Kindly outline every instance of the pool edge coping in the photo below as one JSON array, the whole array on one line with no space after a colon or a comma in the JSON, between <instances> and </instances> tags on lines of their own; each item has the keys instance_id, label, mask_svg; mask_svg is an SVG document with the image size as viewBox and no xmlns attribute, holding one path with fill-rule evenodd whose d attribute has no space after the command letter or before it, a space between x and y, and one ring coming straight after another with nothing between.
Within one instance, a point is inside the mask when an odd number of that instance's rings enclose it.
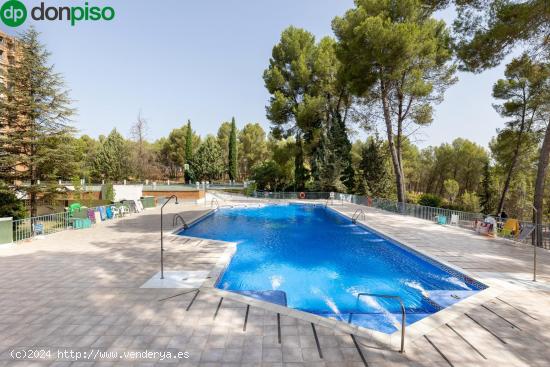
<instances>
[{"instance_id":1,"label":"pool edge coping","mask_svg":"<svg viewBox=\"0 0 550 367\"><path fill-rule=\"evenodd\" d=\"M204 240L221 243L228 246L210 271L207 279L199 289L226 298L270 311L327 327L335 327L344 332L366 338L376 342L388 345L393 350L398 348L401 336L401 330L399 329L390 334L318 315L265 301L259 300L215 287L216 283L226 269L237 249L237 243L233 242L178 234L184 228L181 226L169 233L171 237ZM386 239L441 264L467 276L487 287L475 294L418 321L406 326L406 339L405 344L422 336L469 311L473 308L499 295L504 291L490 280L486 279L445 261L405 241L396 239L379 229L358 221L359 225L376 233ZM218 208L209 210L192 221L187 226L193 226L216 212ZM330 205L322 205L334 212L351 220L349 215ZM287 204L313 205L317 206L320 204L289 200Z\"/></svg>"}]
</instances>

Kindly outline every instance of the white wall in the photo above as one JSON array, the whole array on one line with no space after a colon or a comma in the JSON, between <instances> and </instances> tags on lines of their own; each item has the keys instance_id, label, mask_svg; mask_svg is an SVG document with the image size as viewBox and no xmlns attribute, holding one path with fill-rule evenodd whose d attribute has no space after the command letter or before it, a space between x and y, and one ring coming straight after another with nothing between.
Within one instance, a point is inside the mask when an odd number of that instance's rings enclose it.
<instances>
[{"instance_id":1,"label":"white wall","mask_svg":"<svg viewBox=\"0 0 550 367\"><path fill-rule=\"evenodd\" d=\"M143 189L143 185L113 185L114 195L114 201L117 202L123 200L137 200L141 198Z\"/></svg>"}]
</instances>

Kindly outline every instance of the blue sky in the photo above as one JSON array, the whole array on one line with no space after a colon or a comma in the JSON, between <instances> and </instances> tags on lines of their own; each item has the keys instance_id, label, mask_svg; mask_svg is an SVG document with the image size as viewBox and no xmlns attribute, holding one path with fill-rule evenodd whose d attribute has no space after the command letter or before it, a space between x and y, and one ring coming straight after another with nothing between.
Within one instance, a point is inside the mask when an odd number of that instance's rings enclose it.
<instances>
[{"instance_id":1,"label":"blue sky","mask_svg":"<svg viewBox=\"0 0 550 367\"><path fill-rule=\"evenodd\" d=\"M42 34L42 40L52 53L51 61L64 77L78 112L73 121L80 133L95 136L108 133L114 126L126 136L139 111L149 121L149 140L164 136L191 118L194 129L202 135L216 132L220 123L235 116L239 127L249 122L258 122L268 129L265 109L269 96L263 84L262 74L268 63L273 45L278 41L281 31L289 25L305 28L319 37L332 34L330 21L353 5L353 0L203 0L125 1L111 0L107 1L88 1L92 5L112 6L116 11L115 20L108 22L83 22L72 28L67 22L27 21L25 25L33 24ZM419 146L433 145L451 141L457 137L465 137L485 146L504 121L492 109L491 85L503 75L504 66L478 74L459 74L459 82L447 91L444 102L437 106L434 123L416 136ZM47 6L83 5L83 0L45 1ZM452 21L452 13L447 11L437 16ZM38 5L40 1L24 1L28 8ZM14 34L2 24L2 30Z\"/></svg>"}]
</instances>

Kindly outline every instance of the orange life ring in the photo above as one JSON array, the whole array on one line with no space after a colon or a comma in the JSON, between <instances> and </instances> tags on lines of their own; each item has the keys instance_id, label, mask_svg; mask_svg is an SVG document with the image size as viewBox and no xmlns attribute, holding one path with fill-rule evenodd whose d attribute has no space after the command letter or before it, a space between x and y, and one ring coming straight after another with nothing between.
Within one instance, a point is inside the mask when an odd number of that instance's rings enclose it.
<instances>
[{"instance_id":1,"label":"orange life ring","mask_svg":"<svg viewBox=\"0 0 550 367\"><path fill-rule=\"evenodd\" d=\"M306 196L305 192L300 192L299 194L299 198L301 199L305 199L306 197Z\"/></svg>"}]
</instances>

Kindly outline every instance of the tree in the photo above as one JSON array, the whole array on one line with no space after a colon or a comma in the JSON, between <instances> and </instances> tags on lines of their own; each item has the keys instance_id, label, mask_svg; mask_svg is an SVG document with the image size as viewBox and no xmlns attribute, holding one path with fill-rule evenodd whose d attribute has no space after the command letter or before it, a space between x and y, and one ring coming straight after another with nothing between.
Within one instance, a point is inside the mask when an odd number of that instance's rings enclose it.
<instances>
[{"instance_id":1,"label":"tree","mask_svg":"<svg viewBox=\"0 0 550 367\"><path fill-rule=\"evenodd\" d=\"M237 134L237 130L234 117L232 119L228 145L228 169L230 180L236 180L238 176L238 157Z\"/></svg>"},{"instance_id":2,"label":"tree","mask_svg":"<svg viewBox=\"0 0 550 367\"><path fill-rule=\"evenodd\" d=\"M295 161L295 177L297 189L304 190L310 172L314 187L319 186L322 172L340 180L345 168L346 159L350 158L349 151L351 144L341 145L339 149L349 149L346 155L340 155L326 149L326 142L336 136L342 136L346 133L345 124L351 101L346 85L337 77L339 65L334 52L334 40L326 37L316 43L315 38L310 32L290 26L283 31L279 43L274 46L269 66L264 73L264 81L271 96L269 105L266 109L268 118L273 125L272 133L275 138L295 137L296 148ZM332 168L323 169L323 164L329 164ZM331 129L333 133L326 136ZM326 176L322 181L328 181ZM341 130L337 134L336 129Z\"/></svg>"},{"instance_id":3,"label":"tree","mask_svg":"<svg viewBox=\"0 0 550 367\"><path fill-rule=\"evenodd\" d=\"M269 155L266 140L266 134L260 124L256 123L250 123L245 125L243 129L239 133L239 162L241 175L246 179L251 173L253 167L267 159Z\"/></svg>"},{"instance_id":4,"label":"tree","mask_svg":"<svg viewBox=\"0 0 550 367\"><path fill-rule=\"evenodd\" d=\"M29 197L31 216L37 216L37 198L39 193L43 193L50 187L40 183L61 177L60 171L72 163L72 149L64 144L74 131L68 124L74 111L70 106L70 100L62 78L48 63L49 53L39 41L39 33L32 27L20 36L18 44L19 56L15 63L9 64L5 73L6 83L0 83L0 148L0 178L8 182L25 182L25 191Z\"/></svg>"},{"instance_id":5,"label":"tree","mask_svg":"<svg viewBox=\"0 0 550 367\"><path fill-rule=\"evenodd\" d=\"M190 162L194 153L193 151L197 149L200 144L200 137L193 132L189 120L186 125L171 131L168 137L164 142L161 155L165 157L165 160L168 165L168 169L170 177L177 178L178 176L178 172L183 172L185 164ZM186 158L188 151L191 151L191 159ZM188 147L188 141L191 141L191 148Z\"/></svg>"},{"instance_id":6,"label":"tree","mask_svg":"<svg viewBox=\"0 0 550 367\"><path fill-rule=\"evenodd\" d=\"M215 137L210 135L209 135L198 149L191 162L191 167L197 179L202 181L218 179L224 173L224 163L221 149Z\"/></svg>"},{"instance_id":7,"label":"tree","mask_svg":"<svg viewBox=\"0 0 550 367\"><path fill-rule=\"evenodd\" d=\"M458 38L457 47L458 55L462 63L462 68L469 71L478 72L497 65L520 44L530 55L538 55L542 59L549 56L548 40L549 32L548 0L525 0L521 1L503 0L487 0L483 1L473 0L455 0L458 16L454 23L454 29ZM438 1L444 5L447 1Z\"/></svg>"},{"instance_id":8,"label":"tree","mask_svg":"<svg viewBox=\"0 0 550 367\"><path fill-rule=\"evenodd\" d=\"M186 127L185 144L185 162L188 166L188 168L185 172L185 181L191 182L194 178L194 174L190 167L190 162L192 162L193 158L194 145L193 143L194 139L193 135L194 135L191 125L191 121L189 119Z\"/></svg>"},{"instance_id":9,"label":"tree","mask_svg":"<svg viewBox=\"0 0 550 367\"><path fill-rule=\"evenodd\" d=\"M264 162L259 165L254 167L252 177L256 184L258 189L263 190L269 190L278 191L288 183L284 181L286 178L284 173L280 166L276 162L269 160Z\"/></svg>"},{"instance_id":10,"label":"tree","mask_svg":"<svg viewBox=\"0 0 550 367\"><path fill-rule=\"evenodd\" d=\"M444 181L444 186L450 202L453 203L457 196L459 192L459 184L456 180L452 179L448 179Z\"/></svg>"},{"instance_id":11,"label":"tree","mask_svg":"<svg viewBox=\"0 0 550 367\"><path fill-rule=\"evenodd\" d=\"M458 55L463 63L463 69L474 72L478 72L497 65L513 50L517 50L516 45L521 45L528 54L546 61L550 55L548 23L548 0L513 1L509 0L475 1L455 1L458 5L458 16L454 26L456 32L459 38L458 47ZM536 223L542 223L543 213L545 183L550 159L550 99L548 80L545 80L545 93L540 97L541 105L539 112L546 123L542 130L544 136L538 161L533 204L535 211L533 218ZM539 229L537 245L542 246L542 229ZM448 1L434 1L440 5L445 5Z\"/></svg>"},{"instance_id":12,"label":"tree","mask_svg":"<svg viewBox=\"0 0 550 367\"><path fill-rule=\"evenodd\" d=\"M224 162L224 172L228 173L229 161L229 142L231 131L231 122L226 121L222 122L217 132L217 140L219 145L221 149Z\"/></svg>"},{"instance_id":13,"label":"tree","mask_svg":"<svg viewBox=\"0 0 550 367\"><path fill-rule=\"evenodd\" d=\"M106 180L116 181L120 181L128 178L129 174L129 153L124 137L114 128L109 135L102 142L94 162L94 171L96 172L96 176Z\"/></svg>"},{"instance_id":14,"label":"tree","mask_svg":"<svg viewBox=\"0 0 550 367\"><path fill-rule=\"evenodd\" d=\"M382 141L376 136L370 136L362 150L362 159L360 165L360 169L362 173L362 178L365 182L368 194L377 197L385 198L391 195L391 174L388 170L388 159L385 148Z\"/></svg>"},{"instance_id":15,"label":"tree","mask_svg":"<svg viewBox=\"0 0 550 367\"><path fill-rule=\"evenodd\" d=\"M462 206L464 211L474 212L477 213L480 211L480 207L479 198L475 193L471 192L465 191L460 198L460 202Z\"/></svg>"},{"instance_id":16,"label":"tree","mask_svg":"<svg viewBox=\"0 0 550 367\"><path fill-rule=\"evenodd\" d=\"M130 135L133 141L131 152L132 163L131 166L136 178L142 180L154 176L157 168L153 161L153 154L146 139L147 139L148 129L148 125L147 120L142 117L140 112L137 118L130 130Z\"/></svg>"},{"instance_id":17,"label":"tree","mask_svg":"<svg viewBox=\"0 0 550 367\"><path fill-rule=\"evenodd\" d=\"M1 182L0 183L0 218L11 217L15 220L22 219L25 217L26 213L25 207L22 200L21 201L11 189L8 186Z\"/></svg>"},{"instance_id":18,"label":"tree","mask_svg":"<svg viewBox=\"0 0 550 367\"><path fill-rule=\"evenodd\" d=\"M533 125L539 122L534 120L540 115L536 113L540 107L539 102L541 93L544 93L544 81L548 76L544 65L534 63L525 53L521 58L517 58L507 65L505 72L506 79L499 79L493 88L493 97L505 101L502 105L495 105L495 110L503 117L510 119L506 122L507 128L499 132L499 136L510 139L513 134L513 141L510 142L513 150L509 156L504 184L497 209L498 213L502 212L507 194L520 157L523 153L524 147L530 149L529 142Z\"/></svg>"},{"instance_id":19,"label":"tree","mask_svg":"<svg viewBox=\"0 0 550 367\"><path fill-rule=\"evenodd\" d=\"M421 2L417 0L388 1L382 0L356 0L354 9L348 10L343 17L336 17L333 22L333 28L338 40L337 49L337 56L342 65L342 74L356 96L365 97L368 102L381 109L396 183L398 201L406 202L406 189L402 158L402 144L408 130L414 129L414 125L426 125L432 122L432 104L442 100L444 90L455 81L453 75L456 68L447 64L451 57L451 39L444 22L433 19Z\"/></svg>"},{"instance_id":20,"label":"tree","mask_svg":"<svg viewBox=\"0 0 550 367\"><path fill-rule=\"evenodd\" d=\"M484 164L483 173L483 178L481 184L480 206L483 213L486 214L493 212L494 208L494 197L493 178L491 173L491 169L490 165L489 160L486 160Z\"/></svg>"}]
</instances>

